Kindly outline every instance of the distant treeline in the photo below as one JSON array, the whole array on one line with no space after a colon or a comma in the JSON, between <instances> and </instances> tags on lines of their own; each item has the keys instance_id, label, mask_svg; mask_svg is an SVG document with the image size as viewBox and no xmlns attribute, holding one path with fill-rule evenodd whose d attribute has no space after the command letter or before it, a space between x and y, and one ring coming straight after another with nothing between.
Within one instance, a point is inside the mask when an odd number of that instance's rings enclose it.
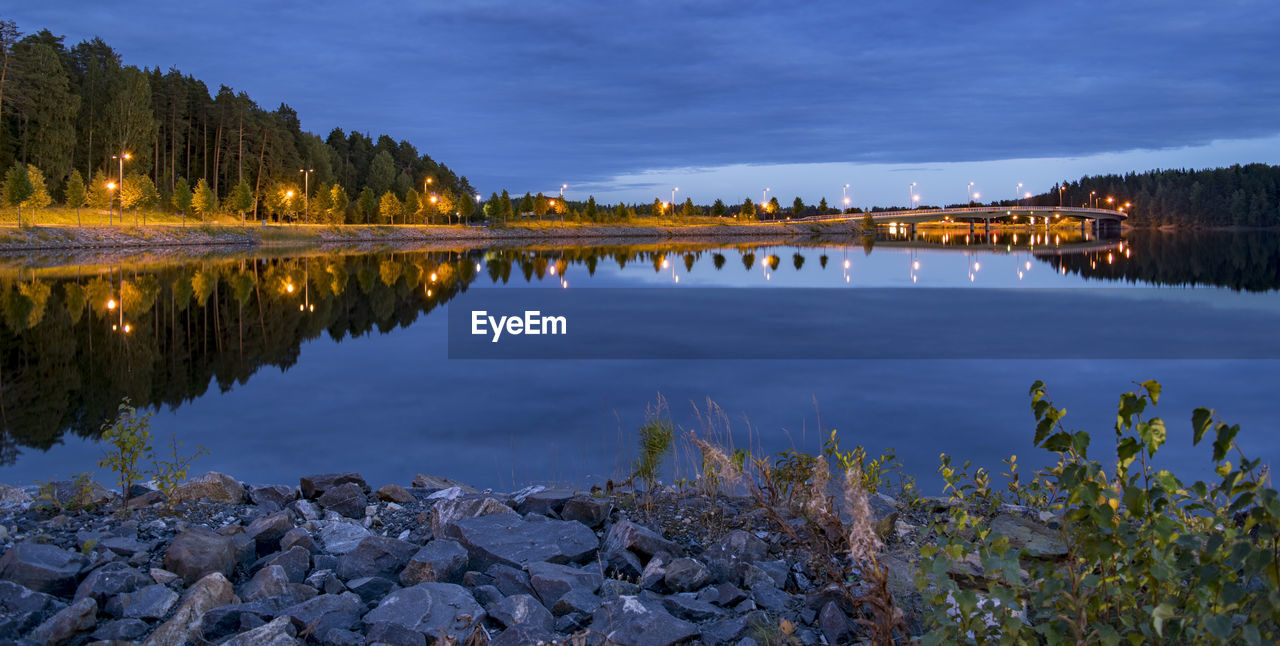
<instances>
[{"instance_id":1,"label":"distant treeline","mask_svg":"<svg viewBox=\"0 0 1280 646\"><path fill-rule=\"evenodd\" d=\"M1100 207L1107 208L1131 202L1131 224L1142 226L1236 226L1263 227L1280 226L1280 167L1263 164L1248 164L1208 170L1159 170L1121 175L1090 176L1064 185L1063 199L1066 204L1077 206L1089 204L1092 197ZM1036 205L1052 206L1059 204L1058 185L1051 192L1034 197ZM1115 200L1108 205L1107 198Z\"/></svg>"},{"instance_id":2,"label":"distant treeline","mask_svg":"<svg viewBox=\"0 0 1280 646\"><path fill-rule=\"evenodd\" d=\"M118 195L107 183L120 181L121 163L115 156L130 153L123 165L125 206L190 211L202 216L221 212L260 217L270 214L302 214L304 186L309 192L310 212L335 223L377 221L384 196L394 195L403 218L441 216L472 207L474 190L467 180L404 141L335 129L324 138L301 130L297 113L286 104L267 111L245 94L222 84L213 94L205 83L170 67L169 71L123 65L119 54L98 37L69 47L47 30L23 36L13 21L0 22L0 172L29 169L34 189L28 198L36 208L68 199L103 207Z\"/></svg>"}]
</instances>

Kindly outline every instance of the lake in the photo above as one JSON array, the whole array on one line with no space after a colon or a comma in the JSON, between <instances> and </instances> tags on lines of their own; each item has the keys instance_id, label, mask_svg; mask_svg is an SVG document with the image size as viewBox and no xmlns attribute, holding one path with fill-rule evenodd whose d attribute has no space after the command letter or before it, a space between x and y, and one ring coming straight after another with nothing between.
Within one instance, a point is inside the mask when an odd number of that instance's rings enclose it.
<instances>
[{"instance_id":1,"label":"lake","mask_svg":"<svg viewBox=\"0 0 1280 646\"><path fill-rule=\"evenodd\" d=\"M1191 448L1191 409L1204 405L1243 427L1239 441L1253 457L1280 458L1279 410L1271 399L1280 380L1280 364L1269 351L1196 354L1104 355L1088 352L1090 339L1110 343L1097 348L1141 347L1150 334L1141 313L1124 320L1100 310L1094 330L1060 327L1053 316L1027 322L1067 351L1036 355L1033 344L972 332L990 350L980 354L888 352L742 360L729 354L697 359L601 346L604 358L449 358L449 312L477 302L529 299L528 289L683 290L717 288L715 306L697 307L698 296L669 300L686 347L710 346L725 330L697 323L709 308L720 316L752 317L760 303L802 288L835 300L889 290L928 313L928 290L1019 289L1078 311L1067 289L1120 288L1208 302L1215 318L1153 321L1188 339L1248 339L1223 329L1236 322L1264 339L1280 328L1280 233L1195 233L1130 232L1112 239L1081 238L1080 232L998 232L992 239L958 230L910 233L890 228L873 239L817 240L786 245L663 243L629 245L392 251L270 252L222 255L182 261L47 263L37 269L11 257L0 271L0 426L0 481L20 485L87 472L111 483L95 465L103 450L94 438L124 396L155 411L151 427L158 446L175 434L186 452L208 448L193 471L218 470L252 483L294 483L300 474L358 470L373 484L406 483L417 473L441 475L500 490L537 482L582 485L626 478L646 409L663 399L677 427L690 431L728 428L735 445L770 454L793 447L815 452L831 429L838 429L845 447L894 448L906 472L934 493L940 452L999 472L1010 453L1027 465L1041 464L1048 454L1033 448L1028 386L1041 378L1072 429L1090 429L1104 456L1119 394L1150 378L1165 385L1158 413L1169 421L1170 439L1160 464L1205 477L1210 473L1207 447ZM779 334L798 339L843 325L845 314L819 307L772 313ZM680 445L664 479L693 477L693 458ZM853 348L884 348L884 336L849 325ZM930 331L903 329L901 345ZM1132 306L1113 299L1115 312Z\"/></svg>"}]
</instances>

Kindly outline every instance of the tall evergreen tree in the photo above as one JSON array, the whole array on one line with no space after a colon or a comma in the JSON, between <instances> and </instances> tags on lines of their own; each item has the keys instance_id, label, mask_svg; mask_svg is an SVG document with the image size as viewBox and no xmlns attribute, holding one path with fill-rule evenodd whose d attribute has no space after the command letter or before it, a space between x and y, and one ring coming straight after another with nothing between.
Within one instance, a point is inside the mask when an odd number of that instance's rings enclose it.
<instances>
[{"instance_id":1,"label":"tall evergreen tree","mask_svg":"<svg viewBox=\"0 0 1280 646\"><path fill-rule=\"evenodd\" d=\"M29 180L27 167L19 162L12 165L5 176L3 194L6 205L16 207L18 226L22 227L22 214L21 207L23 202L31 196L33 188Z\"/></svg>"},{"instance_id":2,"label":"tall evergreen tree","mask_svg":"<svg viewBox=\"0 0 1280 646\"><path fill-rule=\"evenodd\" d=\"M65 200L65 205L69 208L74 208L76 212L77 222L77 226L81 226L80 213L80 209L87 203L88 193L83 180L78 170L72 170L64 190ZM188 203L190 198L188 190Z\"/></svg>"},{"instance_id":3,"label":"tall evergreen tree","mask_svg":"<svg viewBox=\"0 0 1280 646\"><path fill-rule=\"evenodd\" d=\"M216 197L213 193L207 181L202 177L198 182L193 194L193 198L192 207L194 211L202 220L209 221L215 213L216 209Z\"/></svg>"},{"instance_id":4,"label":"tall evergreen tree","mask_svg":"<svg viewBox=\"0 0 1280 646\"><path fill-rule=\"evenodd\" d=\"M727 210L726 206L721 199L716 199L712 207L711 214L715 217L722 217L726 214Z\"/></svg>"},{"instance_id":5,"label":"tall evergreen tree","mask_svg":"<svg viewBox=\"0 0 1280 646\"><path fill-rule=\"evenodd\" d=\"M27 171L28 181L31 187L31 193L28 198L23 201L22 206L28 208L33 215L36 210L47 207L53 201L49 191L44 175L39 168L32 164L27 164Z\"/></svg>"}]
</instances>

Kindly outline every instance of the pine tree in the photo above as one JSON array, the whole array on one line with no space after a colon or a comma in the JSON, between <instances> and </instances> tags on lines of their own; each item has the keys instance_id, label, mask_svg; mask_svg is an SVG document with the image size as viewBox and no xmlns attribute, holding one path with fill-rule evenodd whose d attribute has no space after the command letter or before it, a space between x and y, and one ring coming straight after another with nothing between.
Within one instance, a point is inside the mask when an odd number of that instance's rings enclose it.
<instances>
[{"instance_id":1,"label":"pine tree","mask_svg":"<svg viewBox=\"0 0 1280 646\"><path fill-rule=\"evenodd\" d=\"M27 164L27 170L28 180L32 188L31 195L23 201L22 206L28 208L31 212L47 207L52 201L45 179L44 175L39 168L32 164Z\"/></svg>"},{"instance_id":2,"label":"pine tree","mask_svg":"<svg viewBox=\"0 0 1280 646\"><path fill-rule=\"evenodd\" d=\"M381 195L392 188L396 173L394 160L389 152L383 150L374 156L370 164L366 186L374 196ZM366 216L371 216L373 212L368 212Z\"/></svg>"},{"instance_id":3,"label":"pine tree","mask_svg":"<svg viewBox=\"0 0 1280 646\"><path fill-rule=\"evenodd\" d=\"M178 179L174 191L174 206L184 217L191 209L193 199L193 195L188 182L185 177Z\"/></svg>"},{"instance_id":4,"label":"pine tree","mask_svg":"<svg viewBox=\"0 0 1280 646\"><path fill-rule=\"evenodd\" d=\"M535 209L534 198L530 193L526 192L520 203L520 215L523 216L534 213Z\"/></svg>"},{"instance_id":5,"label":"pine tree","mask_svg":"<svg viewBox=\"0 0 1280 646\"><path fill-rule=\"evenodd\" d=\"M475 202L468 196L464 194L457 200L457 209L459 216L459 222L466 222L472 215L474 211Z\"/></svg>"},{"instance_id":6,"label":"pine tree","mask_svg":"<svg viewBox=\"0 0 1280 646\"><path fill-rule=\"evenodd\" d=\"M549 203L547 198L543 193L539 192L534 198L533 211L534 215L540 218L547 214L549 207Z\"/></svg>"},{"instance_id":7,"label":"pine tree","mask_svg":"<svg viewBox=\"0 0 1280 646\"><path fill-rule=\"evenodd\" d=\"M67 182L65 189L65 205L69 208L75 208L77 219L77 226L81 226L80 214L80 210L87 202L88 194L82 178L78 170L73 170ZM189 201L189 190L188 192L188 203Z\"/></svg>"},{"instance_id":8,"label":"pine tree","mask_svg":"<svg viewBox=\"0 0 1280 646\"><path fill-rule=\"evenodd\" d=\"M192 210L203 220L210 220L215 213L216 205L216 198L205 179L201 178L198 182L193 194Z\"/></svg>"},{"instance_id":9,"label":"pine tree","mask_svg":"<svg viewBox=\"0 0 1280 646\"><path fill-rule=\"evenodd\" d=\"M113 193L108 187L109 181L100 174L96 178L91 180L89 188L89 197L88 202L91 207L97 209L108 209L112 208Z\"/></svg>"},{"instance_id":10,"label":"pine tree","mask_svg":"<svg viewBox=\"0 0 1280 646\"><path fill-rule=\"evenodd\" d=\"M780 204L775 195L774 197L771 197L768 203L767 213L774 214L778 213L780 210Z\"/></svg>"},{"instance_id":11,"label":"pine tree","mask_svg":"<svg viewBox=\"0 0 1280 646\"><path fill-rule=\"evenodd\" d=\"M253 209L254 205L254 195L247 181L241 180L233 189L230 196L230 207L232 211L238 213L243 223L247 213Z\"/></svg>"},{"instance_id":12,"label":"pine tree","mask_svg":"<svg viewBox=\"0 0 1280 646\"><path fill-rule=\"evenodd\" d=\"M687 218L701 215L701 213L694 205L691 198L687 198L681 209L681 216Z\"/></svg>"},{"instance_id":13,"label":"pine tree","mask_svg":"<svg viewBox=\"0 0 1280 646\"><path fill-rule=\"evenodd\" d=\"M584 211L584 218L589 221L597 221L599 218L599 211L593 196L590 196Z\"/></svg>"},{"instance_id":14,"label":"pine tree","mask_svg":"<svg viewBox=\"0 0 1280 646\"><path fill-rule=\"evenodd\" d=\"M726 213L727 209L725 203L720 199L716 199L712 207L711 214L715 217L723 217Z\"/></svg>"},{"instance_id":15,"label":"pine tree","mask_svg":"<svg viewBox=\"0 0 1280 646\"><path fill-rule=\"evenodd\" d=\"M504 223L513 219L514 215L513 206L508 191L504 189L500 198L500 207L501 209L499 217Z\"/></svg>"},{"instance_id":16,"label":"pine tree","mask_svg":"<svg viewBox=\"0 0 1280 646\"><path fill-rule=\"evenodd\" d=\"M404 224L421 224L418 220L418 213L420 209L420 201L418 193L414 189L410 188L406 191L406 196L401 206L401 212Z\"/></svg>"},{"instance_id":17,"label":"pine tree","mask_svg":"<svg viewBox=\"0 0 1280 646\"><path fill-rule=\"evenodd\" d=\"M33 188L29 180L27 167L20 163L15 163L6 174L3 189L3 195L6 205L17 207L18 227L22 226L21 204L32 195Z\"/></svg>"},{"instance_id":18,"label":"pine tree","mask_svg":"<svg viewBox=\"0 0 1280 646\"><path fill-rule=\"evenodd\" d=\"M805 206L801 198L798 196L793 200L792 213L793 217L798 217L802 216L805 210Z\"/></svg>"},{"instance_id":19,"label":"pine tree","mask_svg":"<svg viewBox=\"0 0 1280 646\"><path fill-rule=\"evenodd\" d=\"M365 186L361 191L357 199L357 209L359 213L361 223L370 223L376 215L378 207L378 200L373 191L369 186Z\"/></svg>"},{"instance_id":20,"label":"pine tree","mask_svg":"<svg viewBox=\"0 0 1280 646\"><path fill-rule=\"evenodd\" d=\"M651 216L656 217L660 217L664 215L664 202L659 198L655 198L655 199L651 207Z\"/></svg>"},{"instance_id":21,"label":"pine tree","mask_svg":"<svg viewBox=\"0 0 1280 646\"><path fill-rule=\"evenodd\" d=\"M756 213L756 208L749 196L744 202L739 213L739 219L751 219L755 217Z\"/></svg>"},{"instance_id":22,"label":"pine tree","mask_svg":"<svg viewBox=\"0 0 1280 646\"><path fill-rule=\"evenodd\" d=\"M828 203L823 196L820 201L818 206L818 210L819 214L825 214L829 209Z\"/></svg>"}]
</instances>

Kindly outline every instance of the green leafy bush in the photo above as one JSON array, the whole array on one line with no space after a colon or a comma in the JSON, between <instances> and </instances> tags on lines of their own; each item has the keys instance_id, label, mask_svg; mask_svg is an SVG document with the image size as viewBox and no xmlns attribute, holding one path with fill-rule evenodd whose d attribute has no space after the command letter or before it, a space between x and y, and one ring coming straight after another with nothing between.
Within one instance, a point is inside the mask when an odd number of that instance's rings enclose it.
<instances>
[{"instance_id":1,"label":"green leafy bush","mask_svg":"<svg viewBox=\"0 0 1280 646\"><path fill-rule=\"evenodd\" d=\"M117 482L121 489L123 506L127 506L130 486L144 479L145 472L138 466L141 460L152 455L150 427L150 413L139 415L127 397L119 404L117 417L103 428L102 439L110 445L106 453L98 463L100 467L109 468L116 474Z\"/></svg>"},{"instance_id":2,"label":"green leafy bush","mask_svg":"<svg viewBox=\"0 0 1280 646\"><path fill-rule=\"evenodd\" d=\"M1002 497L985 478L967 478L944 458L942 472L955 502L945 527L935 527L937 544L924 546L917 582L927 605L924 644L963 643L1275 643L1280 635L1280 502L1260 461L1247 459L1234 441L1240 427L1224 423L1209 409L1194 410L1189 437L1194 446L1211 434L1213 463L1219 482L1186 484L1173 473L1153 467L1152 460L1169 437L1164 419L1142 415L1159 403L1161 385L1151 380L1120 397L1114 433L1114 460L1109 467L1089 456L1092 437L1084 431L1068 432L1061 423L1066 411L1053 406L1039 380L1030 391L1036 423L1035 444L1057 456L1057 464L1040 472L1028 488L1014 487L1014 500L1038 502L1051 513L1068 551L1065 560L1032 560L988 529L987 516ZM948 574L971 566L980 562L985 593L962 586Z\"/></svg>"}]
</instances>

